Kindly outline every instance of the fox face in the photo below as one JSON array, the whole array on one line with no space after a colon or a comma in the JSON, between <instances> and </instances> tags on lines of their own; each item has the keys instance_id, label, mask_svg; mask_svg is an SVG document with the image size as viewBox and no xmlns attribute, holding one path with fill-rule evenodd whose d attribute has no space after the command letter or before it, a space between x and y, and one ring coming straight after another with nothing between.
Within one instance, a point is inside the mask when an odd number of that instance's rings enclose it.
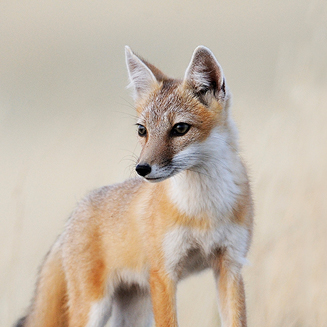
<instances>
[{"instance_id":1,"label":"fox face","mask_svg":"<svg viewBox=\"0 0 327 327\"><path fill-rule=\"evenodd\" d=\"M226 86L222 70L219 64L209 49L199 46L194 53L183 80L169 78L151 64L133 54L130 49L126 47L126 59L131 85L133 89L138 119L137 123L139 139L142 146L142 150L136 166L136 172L150 182L158 182L173 176L184 170L200 170L206 157L202 150L209 148L200 146L213 134L228 129L228 107L230 96Z\"/></svg>"}]
</instances>

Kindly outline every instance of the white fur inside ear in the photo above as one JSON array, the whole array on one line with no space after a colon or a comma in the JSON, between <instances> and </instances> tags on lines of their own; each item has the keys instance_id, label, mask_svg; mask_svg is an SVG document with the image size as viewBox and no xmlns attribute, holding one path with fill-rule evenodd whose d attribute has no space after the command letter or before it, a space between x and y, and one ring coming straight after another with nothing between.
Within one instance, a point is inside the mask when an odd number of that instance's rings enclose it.
<instances>
[{"instance_id":1,"label":"white fur inside ear","mask_svg":"<svg viewBox=\"0 0 327 327\"><path fill-rule=\"evenodd\" d=\"M216 82L218 89L222 88L224 81L224 76L222 68L217 60L211 50L203 46L198 46L195 50L193 54L189 65L186 70L184 77L184 81L189 81L190 83L198 88L210 88L213 84L211 83Z\"/></svg>"},{"instance_id":2,"label":"white fur inside ear","mask_svg":"<svg viewBox=\"0 0 327 327\"><path fill-rule=\"evenodd\" d=\"M154 75L148 67L144 64L142 60L137 57L131 50L127 45L125 51L126 63L130 82L127 88L131 88L133 91L133 95L134 101L150 91L153 86L157 83L157 81Z\"/></svg>"}]
</instances>

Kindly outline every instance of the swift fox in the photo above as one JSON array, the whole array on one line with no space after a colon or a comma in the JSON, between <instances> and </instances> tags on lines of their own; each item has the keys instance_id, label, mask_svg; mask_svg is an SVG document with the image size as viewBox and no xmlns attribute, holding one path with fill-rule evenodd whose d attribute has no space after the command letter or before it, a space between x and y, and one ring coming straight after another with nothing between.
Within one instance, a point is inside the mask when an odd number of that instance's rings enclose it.
<instances>
[{"instance_id":1,"label":"swift fox","mask_svg":"<svg viewBox=\"0 0 327 327\"><path fill-rule=\"evenodd\" d=\"M26 316L18 322L16 326L31 327L103 327L110 318L113 327L152 326L154 320L156 327L177 327L176 298L177 283L188 275L209 268L213 269L217 287L221 320L224 327L246 327L245 295L241 271L251 241L253 213L251 194L247 174L238 151L237 131L229 110L231 96L221 67L211 51L200 45L194 52L183 79L172 79L126 47L126 63L138 118L137 122L138 136L143 147L135 169L139 176L119 184L103 187L92 192L80 202L68 221L63 233L59 236L47 255L40 271L33 301Z\"/></svg>"}]
</instances>

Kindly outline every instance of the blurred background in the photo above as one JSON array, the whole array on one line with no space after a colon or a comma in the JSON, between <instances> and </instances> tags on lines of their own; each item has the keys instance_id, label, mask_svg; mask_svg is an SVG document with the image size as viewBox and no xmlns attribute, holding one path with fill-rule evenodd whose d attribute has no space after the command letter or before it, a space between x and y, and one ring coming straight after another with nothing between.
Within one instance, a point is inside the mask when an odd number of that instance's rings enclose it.
<instances>
[{"instance_id":1,"label":"blurred background","mask_svg":"<svg viewBox=\"0 0 327 327\"><path fill-rule=\"evenodd\" d=\"M125 44L173 77L182 77L196 46L203 44L212 50L223 67L229 85L233 93L233 114L239 128L242 153L250 171L256 207L256 220L253 244L249 256L250 264L244 268L249 326L259 327L327 327L327 56L327 2L323 0L190 1L182 0L151 1L75 0L69 1L3 0L0 4L0 251L0 326L9 326L24 313L32 296L39 265L79 199L93 188L120 181L134 175L133 165L139 150L137 146L133 103L126 89L127 79L124 57ZM178 290L178 300L180 327L219 326L214 279L209 271L182 282Z\"/></svg>"}]
</instances>

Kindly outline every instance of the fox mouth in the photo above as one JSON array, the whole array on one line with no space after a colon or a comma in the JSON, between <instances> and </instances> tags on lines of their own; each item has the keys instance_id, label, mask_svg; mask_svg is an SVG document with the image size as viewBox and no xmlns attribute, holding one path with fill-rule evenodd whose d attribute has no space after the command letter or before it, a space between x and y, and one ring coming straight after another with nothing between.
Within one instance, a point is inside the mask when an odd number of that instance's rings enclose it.
<instances>
[{"instance_id":1,"label":"fox mouth","mask_svg":"<svg viewBox=\"0 0 327 327\"><path fill-rule=\"evenodd\" d=\"M154 183L163 181L177 174L180 170L176 169L172 169L169 173L164 175L158 176L144 176L144 180L145 179L149 182L150 182Z\"/></svg>"},{"instance_id":2,"label":"fox mouth","mask_svg":"<svg viewBox=\"0 0 327 327\"><path fill-rule=\"evenodd\" d=\"M146 180L151 181L155 181L165 179L162 177L152 178L148 177L144 177Z\"/></svg>"},{"instance_id":3,"label":"fox mouth","mask_svg":"<svg viewBox=\"0 0 327 327\"><path fill-rule=\"evenodd\" d=\"M157 177L145 177L143 178L149 182L152 182L153 183L162 181L169 178L170 177L172 176L170 174L169 176Z\"/></svg>"}]
</instances>

